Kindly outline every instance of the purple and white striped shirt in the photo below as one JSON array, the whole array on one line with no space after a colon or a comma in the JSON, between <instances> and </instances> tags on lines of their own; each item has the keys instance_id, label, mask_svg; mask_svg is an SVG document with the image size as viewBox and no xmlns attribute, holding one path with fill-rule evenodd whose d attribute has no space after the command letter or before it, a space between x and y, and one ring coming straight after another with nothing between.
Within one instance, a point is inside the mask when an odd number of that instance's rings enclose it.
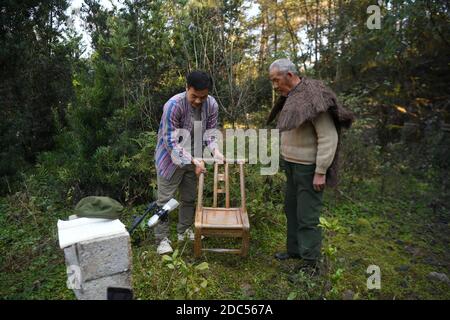
<instances>
[{"instance_id":1,"label":"purple and white striped shirt","mask_svg":"<svg viewBox=\"0 0 450 320\"><path fill-rule=\"evenodd\" d=\"M182 128L192 133L193 125L193 108L187 99L186 92L182 92L174 96L167 101L163 108L163 113L158 132L158 142L155 154L155 161L157 174L169 180L177 168L191 163L192 159L192 155L182 147L179 140L180 136L178 131ZM218 105L216 101L213 97L208 95L207 99L203 103L201 107L202 137L203 145L206 145L211 152L217 148L216 137L210 134L205 140L204 137L206 130L216 129L218 121Z\"/></svg>"}]
</instances>

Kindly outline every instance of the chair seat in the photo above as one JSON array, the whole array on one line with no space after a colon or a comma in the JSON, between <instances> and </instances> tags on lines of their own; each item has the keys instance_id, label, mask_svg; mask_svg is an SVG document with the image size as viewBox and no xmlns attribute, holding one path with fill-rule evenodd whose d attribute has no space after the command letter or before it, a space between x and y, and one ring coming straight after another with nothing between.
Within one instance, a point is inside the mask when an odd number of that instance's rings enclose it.
<instances>
[{"instance_id":1,"label":"chair seat","mask_svg":"<svg viewBox=\"0 0 450 320\"><path fill-rule=\"evenodd\" d=\"M212 228L215 229L240 229L245 228L245 224L243 221L242 212L241 208L221 208L203 207L202 210L202 222L201 220L202 229Z\"/></svg>"}]
</instances>

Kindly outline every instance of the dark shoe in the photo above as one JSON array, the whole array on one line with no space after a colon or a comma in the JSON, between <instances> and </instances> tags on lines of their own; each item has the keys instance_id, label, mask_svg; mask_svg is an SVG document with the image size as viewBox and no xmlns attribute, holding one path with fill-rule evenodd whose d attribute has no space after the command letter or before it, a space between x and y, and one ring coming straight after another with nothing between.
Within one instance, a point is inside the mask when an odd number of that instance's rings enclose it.
<instances>
[{"instance_id":1,"label":"dark shoe","mask_svg":"<svg viewBox=\"0 0 450 320\"><path fill-rule=\"evenodd\" d=\"M298 255L290 254L286 252L279 252L274 255L277 260L297 259L300 259L300 256Z\"/></svg>"}]
</instances>

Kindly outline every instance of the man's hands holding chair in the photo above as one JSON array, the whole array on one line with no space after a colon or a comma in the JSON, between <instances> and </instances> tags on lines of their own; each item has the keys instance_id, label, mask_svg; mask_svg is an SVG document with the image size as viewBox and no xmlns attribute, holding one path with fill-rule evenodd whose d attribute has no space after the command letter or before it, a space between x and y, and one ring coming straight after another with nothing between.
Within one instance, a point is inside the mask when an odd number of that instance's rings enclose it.
<instances>
[{"instance_id":1,"label":"man's hands holding chair","mask_svg":"<svg viewBox=\"0 0 450 320\"><path fill-rule=\"evenodd\" d=\"M195 165L195 173L197 177L202 173L206 173L205 163L204 161L199 159L193 158L191 163ZM222 153L217 149L215 149L213 153L214 161L220 164L224 163L225 159Z\"/></svg>"}]
</instances>

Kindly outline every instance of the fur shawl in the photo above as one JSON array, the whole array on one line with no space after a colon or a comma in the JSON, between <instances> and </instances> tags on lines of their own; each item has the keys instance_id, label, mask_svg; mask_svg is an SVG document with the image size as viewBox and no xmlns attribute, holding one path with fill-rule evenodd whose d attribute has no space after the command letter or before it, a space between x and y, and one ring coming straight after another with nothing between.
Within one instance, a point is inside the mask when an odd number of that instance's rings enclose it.
<instances>
[{"instance_id":1,"label":"fur shawl","mask_svg":"<svg viewBox=\"0 0 450 320\"><path fill-rule=\"evenodd\" d=\"M341 138L341 128L350 128L354 118L353 113L345 109L338 101L334 92L321 81L310 79L303 77L300 84L290 93L288 97L280 97L275 104L268 118L267 124L269 124L274 120L278 113L280 113L277 123L277 127L281 132L291 130L300 127L303 123L314 120L321 112L329 112L333 118L339 138L337 149L332 163L327 172L327 186L334 187L338 184L338 163Z\"/></svg>"}]
</instances>

